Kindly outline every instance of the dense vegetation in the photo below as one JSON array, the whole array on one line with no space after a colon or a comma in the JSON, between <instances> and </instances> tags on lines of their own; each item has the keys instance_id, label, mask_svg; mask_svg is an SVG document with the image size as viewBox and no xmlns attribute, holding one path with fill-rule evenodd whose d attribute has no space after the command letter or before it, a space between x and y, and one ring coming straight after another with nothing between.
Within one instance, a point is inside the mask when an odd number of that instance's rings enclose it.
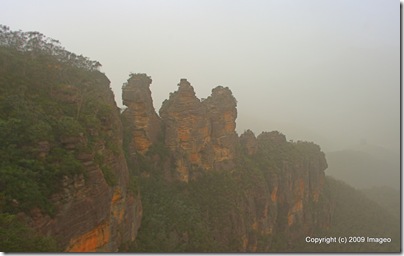
<instances>
[{"instance_id":1,"label":"dense vegetation","mask_svg":"<svg viewBox=\"0 0 404 256\"><path fill-rule=\"evenodd\" d=\"M319 147L313 143L299 142L295 143L267 141L264 138L260 146L260 153L254 156L248 156L238 149L237 166L233 171L222 171L218 170L204 173L197 180L192 180L187 184L173 180L168 182L164 172L173 172L174 166L157 164L170 162L170 154L163 144L154 144L145 157L138 153L135 157L128 157L133 175L137 176L139 180L139 188L142 196L143 214L142 223L136 241L125 251L156 252L237 252L243 249L243 238L241 234L248 234L250 238L257 240L257 251L274 251L284 250L288 245L283 233L275 231L275 235L264 235L252 227L250 217L258 212L263 212L265 207L265 197L268 197L272 188L268 182L273 176L280 173L285 161L300 161L314 153L318 153ZM128 148L127 140L131 140L130 129L126 129L125 144ZM277 218L279 223L287 223L285 215L281 215ZM280 230L284 228L280 225L275 228Z\"/></svg>"},{"instance_id":2,"label":"dense vegetation","mask_svg":"<svg viewBox=\"0 0 404 256\"><path fill-rule=\"evenodd\" d=\"M37 233L33 230L29 228L22 222L17 219L15 215L5 214L0 214L0 247L1 251L6 252L39 252L60 251L56 244L54 240L48 237L44 237Z\"/></svg>"},{"instance_id":3,"label":"dense vegetation","mask_svg":"<svg viewBox=\"0 0 404 256\"><path fill-rule=\"evenodd\" d=\"M37 32L10 31L6 26L0 26L0 214L4 217L0 231L4 233L23 232L13 215L22 212L29 215L32 208L39 208L43 212L51 216L55 215L55 205L50 199L52 194L60 191L63 176L87 175L83 166L77 155L91 153L102 138L110 151L117 151L116 145L108 142L108 134L100 128L102 123L107 121L114 110L100 100L101 94L100 86L108 86L109 80L98 71L99 63L66 51L55 41ZM8 243L4 250L8 248L24 251L35 246L25 247L20 240L11 240L18 236L9 236ZM114 185L114 178L108 171L107 166L100 166L106 172L105 176L109 184Z\"/></svg>"},{"instance_id":4,"label":"dense vegetation","mask_svg":"<svg viewBox=\"0 0 404 256\"><path fill-rule=\"evenodd\" d=\"M24 224L24 216L30 216L32 209L38 209L54 218L57 209L50 197L61 190L63 177L86 176L86 171L78 156L94 154L94 162L99 165L108 184L113 187L117 181L111 168L105 161L105 155L97 153L97 148L104 147L113 154L122 150L110 140L110 133L102 128L108 126L113 109L102 100L106 97L100 88L109 84L108 78L98 71L99 63L66 51L57 41L36 32L10 31L6 26L0 26L0 249L7 252L56 251L60 249L52 238L42 236ZM389 244L370 244L319 246L305 243L289 245L280 231L272 236L259 234L249 223L242 223L250 213L245 209L248 204L253 205L257 209L263 209L263 199L272 188L269 182L273 176L281 173L285 162L304 161L320 149L314 143L276 143L272 140L262 140L257 154L253 157L248 156L238 149L237 168L230 172L216 171L206 173L188 184L167 180L165 172L173 172L172 160L169 151L164 145L164 138L154 145L145 156L129 154L130 127L125 130L124 145L131 174L129 190L136 194L140 191L142 196L143 212L142 224L135 242L126 246L125 250L145 252L237 252L242 246L244 239L238 235L244 231L257 240L258 251L269 247L271 251L399 251L399 228L397 215L392 215L357 191L334 179L328 179L321 200L334 202L332 224L329 230L317 230L315 234L331 236L354 235L383 237L391 237L393 242ZM380 203L385 201L376 198L372 191L365 191L367 195ZM279 223L286 223L286 215L281 213L278 217ZM282 229L281 224L274 229ZM391 211L397 213L397 207Z\"/></svg>"},{"instance_id":5,"label":"dense vegetation","mask_svg":"<svg viewBox=\"0 0 404 256\"><path fill-rule=\"evenodd\" d=\"M245 211L246 200L254 197L256 209L262 207L263 198L271 188L268 182L274 174L282 173L282 162L303 161L318 152L318 146L312 143L302 142L277 143L262 137L257 154L251 157L239 151L237 168L231 172L223 172L217 171L206 173L201 177L187 184L164 181L163 169L145 157L137 156L139 163L135 175L139 175L140 187L144 212L142 223L137 240L129 247L128 251L156 252L234 252L239 251L243 242L238 231L243 228L246 215L251 213ZM325 204L331 204L331 222L328 228L320 228L296 238L293 243L288 243L287 234L279 232L283 228L278 225L278 232L273 236L262 236L246 224L248 236L256 237L258 250L277 252L398 252L400 248L400 240L399 219L359 191L340 181L327 177L324 189L317 205L313 205L313 211L321 211L327 208ZM388 237L392 239L392 243L385 243L315 244L306 243L304 238L308 235L313 237L336 236ZM169 154L163 145L154 145L150 152L158 152L159 157L149 159L160 159L169 158ZM285 215L280 214L277 221L280 226L284 221ZM234 223L240 223L239 227L234 227Z\"/></svg>"}]
</instances>

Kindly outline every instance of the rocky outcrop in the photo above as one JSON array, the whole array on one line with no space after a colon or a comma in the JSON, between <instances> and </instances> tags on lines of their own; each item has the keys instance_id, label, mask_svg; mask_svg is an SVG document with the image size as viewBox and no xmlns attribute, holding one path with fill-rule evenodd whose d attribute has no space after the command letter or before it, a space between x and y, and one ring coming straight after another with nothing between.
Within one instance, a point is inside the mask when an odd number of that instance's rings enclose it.
<instances>
[{"instance_id":1,"label":"rocky outcrop","mask_svg":"<svg viewBox=\"0 0 404 256\"><path fill-rule=\"evenodd\" d=\"M131 76L125 84L124 84L122 93L123 103L128 108L122 113L131 127L132 135L131 143L132 151L136 151L144 154L152 144L156 142L160 133L160 119L154 109L150 88L149 89L152 79L145 74L131 74Z\"/></svg>"},{"instance_id":2,"label":"rocky outcrop","mask_svg":"<svg viewBox=\"0 0 404 256\"><path fill-rule=\"evenodd\" d=\"M215 168L227 170L234 168L234 164L233 160L235 156L236 146L238 142L238 136L235 130L236 127L237 109L236 110L237 102L229 88L220 86L218 86L212 90L212 95L202 102L207 108L209 118L211 126L211 139L214 155Z\"/></svg>"},{"instance_id":3,"label":"rocky outcrop","mask_svg":"<svg viewBox=\"0 0 404 256\"><path fill-rule=\"evenodd\" d=\"M255 162L261 161L265 157L270 159L262 171L266 174L267 192L264 186L258 186L250 191L251 199L246 207L252 217L251 229L255 231L252 235L246 237L244 250L249 251L270 251L273 246L272 241L266 244L259 244L259 238L282 234L287 240L286 242L290 244L305 235L309 234L317 228L326 228L330 225L331 217L331 204L327 201L320 202L320 195L323 190L325 176L324 171L327 167L325 156L318 146L313 143L305 142L287 142L285 136L277 131L261 133L256 139L257 145L255 154L250 152L248 146L243 147ZM254 137L250 131L241 136L245 145L251 145Z\"/></svg>"},{"instance_id":4,"label":"rocky outcrop","mask_svg":"<svg viewBox=\"0 0 404 256\"><path fill-rule=\"evenodd\" d=\"M48 158L48 152L59 146L71 152L80 163L83 168L83 173L72 176L63 176L60 192L52 195L51 200L55 208L55 216L49 216L37 208L32 209L30 214L19 213L30 225L43 234L55 238L60 248L67 252L106 252L117 251L121 244L135 239L139 228L142 215L142 206L139 193L131 190L130 178L127 165L122 148L122 127L119 115L108 80L105 79L97 83L98 89L91 92L91 97L84 98L82 113L91 113L85 100L97 99L100 107L93 115L97 116L100 126L92 127L83 125L86 131L77 135L64 135L58 138L56 142L51 143L45 141L38 144L41 149L39 156L42 160ZM76 99L70 104L75 104L81 100ZM70 95L76 95L73 91Z\"/></svg>"},{"instance_id":5,"label":"rocky outcrop","mask_svg":"<svg viewBox=\"0 0 404 256\"><path fill-rule=\"evenodd\" d=\"M248 130L241 134L239 140L243 150L243 152L249 156L251 156L255 154L257 150L258 146L258 143L256 138L254 134L251 130Z\"/></svg>"},{"instance_id":6,"label":"rocky outcrop","mask_svg":"<svg viewBox=\"0 0 404 256\"><path fill-rule=\"evenodd\" d=\"M237 135L235 131L235 120L237 116L236 105L236 101L228 88L224 88L220 86L212 90L212 95L203 102L195 96L194 90L190 83L185 79L181 79L178 90L170 95L169 99L164 102L160 110L160 115L163 123L164 129L165 144L173 154L175 161L177 176L179 180L187 182L191 179L195 179L199 175L205 171L213 169L222 169L227 170L234 167L233 161L235 154L235 148L237 141Z\"/></svg>"},{"instance_id":7,"label":"rocky outcrop","mask_svg":"<svg viewBox=\"0 0 404 256\"><path fill-rule=\"evenodd\" d=\"M165 145L173 153L176 168L177 176L179 180L187 182L196 176L198 171L211 169L213 161L211 143L211 134L212 130L207 113L207 109L195 95L194 89L186 79L182 79L178 85L178 91L171 94L168 100L164 101L160 110L160 115L163 122L164 128Z\"/></svg>"},{"instance_id":8,"label":"rocky outcrop","mask_svg":"<svg viewBox=\"0 0 404 256\"><path fill-rule=\"evenodd\" d=\"M248 130L239 137L236 132L237 102L229 88L219 86L213 89L211 95L207 99L201 100L196 97L194 89L186 79L181 79L176 92L170 94L169 100L164 101L160 110L161 125L163 141L158 142L166 148L170 155L166 159L155 153L148 154L142 161L150 161L144 168L158 170L143 176L161 175L165 180L172 181L168 178L172 172L175 180L188 183L192 181L190 186L195 188L199 182L205 182L203 178L210 174L219 174L223 188L211 187L210 182L204 185L209 192L218 191L212 196L232 201L227 206L228 214L212 210L209 200L200 206L207 218L204 222L210 224L210 235L221 248L234 248L238 251L248 252L269 251L273 248L279 248L279 243L291 243L300 239L302 234L308 234L318 227L327 227L330 222L330 204L321 201L321 195L324 183L324 171L327 167L324 155L316 144L304 142L288 142L283 134L276 131L262 133L256 137L252 131ZM143 120L156 119L150 107L150 111L142 111ZM155 143L148 136L138 137L134 136L132 140L143 141L146 137L150 149ZM150 92L146 91L147 95L139 96L132 95L131 98L150 99ZM228 188L234 181L237 185L236 192ZM225 202L216 202L216 206L225 204ZM142 153L141 149L135 147L136 152ZM147 129L143 129L142 134L148 134ZM178 238L175 243L181 243ZM173 235L178 231L173 230ZM138 90L137 93L145 93Z\"/></svg>"}]
</instances>

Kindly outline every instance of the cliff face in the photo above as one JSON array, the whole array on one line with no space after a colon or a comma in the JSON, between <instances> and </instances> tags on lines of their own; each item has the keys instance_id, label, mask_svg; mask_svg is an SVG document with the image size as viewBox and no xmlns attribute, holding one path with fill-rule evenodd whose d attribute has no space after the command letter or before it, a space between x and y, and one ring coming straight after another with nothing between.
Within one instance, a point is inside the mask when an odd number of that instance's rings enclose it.
<instances>
[{"instance_id":1,"label":"cliff face","mask_svg":"<svg viewBox=\"0 0 404 256\"><path fill-rule=\"evenodd\" d=\"M2 65L1 72L2 79L0 87L5 90L0 93L5 96L0 99L1 113L0 120L18 120L15 124L8 122L8 131L17 130L16 124L22 123L24 127L17 132L19 136L18 140L5 140L3 129L1 152L14 143L19 143L13 154L3 154L0 166L2 181L0 186L2 195L0 212L14 215L42 234L55 239L59 249L68 252L116 251L122 243L133 241L136 237L142 215L142 206L139 194L132 182L122 148L123 138L122 126L118 110L106 76L96 71L61 63L51 57L36 60L36 56L9 50L5 56L3 47L0 59L8 58L7 65ZM10 111L3 111L8 97L15 98L10 106ZM15 62L22 63L21 70L15 67ZM10 174L3 173L6 170L11 170Z\"/></svg>"},{"instance_id":2,"label":"cliff face","mask_svg":"<svg viewBox=\"0 0 404 256\"><path fill-rule=\"evenodd\" d=\"M130 150L134 152L136 151L144 154L152 144L156 142L160 133L160 119L154 109L151 94L149 87L152 81L151 78L143 74L133 74L124 86L122 94L123 104L128 107L122 114L131 125L132 136Z\"/></svg>"},{"instance_id":3,"label":"cliff face","mask_svg":"<svg viewBox=\"0 0 404 256\"><path fill-rule=\"evenodd\" d=\"M83 99L83 113L87 112L87 104L90 99L96 99L103 104L103 109L98 109L100 126L96 128L87 127L85 133L59 137L62 147L69 150L84 167L84 174L63 177L61 192L52 195L51 200L56 207L56 215L52 218L42 213L38 208L32 210L30 218L30 224L42 233L55 238L61 248L68 252L116 251L121 243L135 240L142 216L142 207L139 194L130 190L130 179L128 169L122 148L122 128L117 108L107 79L96 81L98 89L91 91L91 97ZM73 85L71 90L63 88L63 92L73 96L68 100L64 97L56 97L55 100L73 105L80 100L80 96L76 93L77 89ZM54 95L61 95L58 91L54 91ZM49 157L44 153L41 158ZM49 150L56 146L51 144Z\"/></svg>"},{"instance_id":4,"label":"cliff face","mask_svg":"<svg viewBox=\"0 0 404 256\"><path fill-rule=\"evenodd\" d=\"M7 239L0 239L1 245L13 251L23 248L19 234L28 229L25 224L56 241L59 249L66 252L113 252L119 249L152 252L158 251L203 252L274 252L286 251L317 229L324 230L330 225L331 203L324 191L324 170L328 167L324 155L316 144L305 142L288 142L283 134L276 132L264 132L257 137L250 130L238 137L236 133L237 102L229 89L219 86L213 89L211 96L201 101L195 95L194 89L186 79L181 79L179 87L162 106L159 117L154 110L150 90L151 78L144 74L132 74L123 87L123 101L127 108L120 117L107 77L98 71L99 63L67 51L39 33L12 32L0 25L0 183L0 233ZM26 248L53 248L52 244L41 246L47 242L29 234ZM346 205L347 199L353 192L344 193L338 202L351 210L353 204L363 201L360 196ZM20 223L16 226L8 225L15 220ZM382 222L386 217L372 219ZM3 234L12 233L11 239Z\"/></svg>"},{"instance_id":5,"label":"cliff face","mask_svg":"<svg viewBox=\"0 0 404 256\"><path fill-rule=\"evenodd\" d=\"M270 251L275 242L271 238L267 244L259 244L259 237L283 236L287 246L303 236L311 233L318 228L324 229L329 227L331 219L331 206L327 199L320 200L325 178L324 171L327 167L325 156L318 146L312 143L304 142L287 142L285 136L278 132L264 132L255 139L251 131L247 131L240 137L243 149L249 155L248 159L265 164L260 167L265 174L266 186L259 185L250 191L251 195L255 200L250 200L246 208L250 209L249 215L253 216L253 221L250 225L255 232L245 238L243 251ZM261 161L271 155L275 157Z\"/></svg>"},{"instance_id":6,"label":"cliff face","mask_svg":"<svg viewBox=\"0 0 404 256\"><path fill-rule=\"evenodd\" d=\"M246 155L251 156L253 155L257 152L258 144L257 140L254 134L251 130L248 130L241 134L239 139L241 146L243 150Z\"/></svg>"},{"instance_id":7,"label":"cliff face","mask_svg":"<svg viewBox=\"0 0 404 256\"><path fill-rule=\"evenodd\" d=\"M163 121L166 147L172 152L176 168L177 178L182 181L187 182L197 174L198 168L205 169L211 169L213 160L210 155L212 150L211 147L211 126L207 114L207 109L195 95L194 89L186 79L181 79L178 91L171 94L169 100L164 102L160 110L160 115Z\"/></svg>"},{"instance_id":8,"label":"cliff face","mask_svg":"<svg viewBox=\"0 0 404 256\"><path fill-rule=\"evenodd\" d=\"M229 170L234 168L234 161L238 136L235 131L236 125L237 111L236 107L237 103L229 88L223 88L221 85L212 90L212 94L203 102L207 109L212 131L211 134L211 138L214 155L214 165L215 169Z\"/></svg>"},{"instance_id":9,"label":"cliff face","mask_svg":"<svg viewBox=\"0 0 404 256\"><path fill-rule=\"evenodd\" d=\"M167 211L177 212L186 221L191 221L195 227L207 226L209 231L204 230L194 231L172 229L172 225L182 225L182 220L170 219L170 225L162 226L163 220L158 221L159 215L149 217L140 232L147 235L159 227L162 233L154 238L148 237L151 243L156 239L169 246L157 247L157 250L170 251L177 247L200 248L201 241L195 242L191 238L200 236L200 232L207 236L211 237L212 241L205 241L207 250L255 252L281 250L317 228L327 228L330 222L330 203L321 197L324 181L324 170L328 167L324 155L316 144L304 142L287 142L286 137L278 132L265 132L256 137L250 129L239 137L235 131L237 114L236 101L229 89L219 86L213 89L211 96L204 100L198 100L191 84L185 79L181 79L176 92L170 94L169 99L163 102L160 112L163 142L159 147L166 148L169 155L156 157L155 150L146 154L143 161L148 162L141 171L150 173L143 178L145 184L153 185L153 178L163 177L167 180L167 175L157 171L153 173L147 170L151 166L157 170L168 170L179 184L188 183L186 187L180 186L178 190L185 189L182 193L171 192L170 187L176 187L178 183L170 181L167 190L159 192L144 188L146 199L151 205L158 205L153 199L169 192L170 201L180 200L175 205L187 204L186 209L198 211L200 214L189 216L182 212L182 207L171 209L169 205L160 205ZM150 208L148 213L159 212L159 209ZM190 201L184 201L184 194L190 197ZM148 94L141 97L148 100ZM151 142L149 149L156 143ZM154 111L149 114L154 116Z\"/></svg>"},{"instance_id":10,"label":"cliff face","mask_svg":"<svg viewBox=\"0 0 404 256\"><path fill-rule=\"evenodd\" d=\"M192 179L196 178L204 172L213 169L229 169L233 167L233 161L235 150L235 145L237 141L237 135L235 132L235 120L237 115L236 106L236 102L231 92L228 88L218 87L212 90L212 95L204 101L199 100L195 95L194 89L186 79L181 79L178 91L171 94L169 99L164 102L160 110L160 115L164 126L165 144L174 155L177 175L179 180L187 182Z\"/></svg>"}]
</instances>

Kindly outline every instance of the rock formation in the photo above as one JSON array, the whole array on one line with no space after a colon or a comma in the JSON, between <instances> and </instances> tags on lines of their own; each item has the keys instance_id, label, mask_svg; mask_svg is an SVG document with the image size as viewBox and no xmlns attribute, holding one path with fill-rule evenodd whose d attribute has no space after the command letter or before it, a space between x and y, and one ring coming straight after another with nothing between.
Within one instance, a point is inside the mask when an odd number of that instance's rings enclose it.
<instances>
[{"instance_id":1,"label":"rock formation","mask_svg":"<svg viewBox=\"0 0 404 256\"><path fill-rule=\"evenodd\" d=\"M186 79L181 79L178 90L170 95L169 99L164 102L160 110L160 115L163 123L164 129L165 144L170 150L174 156L178 179L187 182L204 172L213 169L223 169L228 170L234 167L233 159L235 155L235 146L237 142L237 135L235 131L235 120L237 116L236 101L228 88L224 88L220 86L212 90L212 95L203 101L199 100L195 95L194 89Z\"/></svg>"},{"instance_id":2,"label":"rock formation","mask_svg":"<svg viewBox=\"0 0 404 256\"><path fill-rule=\"evenodd\" d=\"M84 174L63 177L60 192L52 195L51 200L55 206L55 216L50 217L38 208L32 209L30 214L19 213L21 217L26 219L29 224L43 234L55 238L60 248L67 252L106 252L117 251L121 244L135 240L142 216L142 206L139 193L131 190L130 178L126 161L122 147L122 125L112 92L109 87L109 81L105 77L97 82L97 89L92 91L87 98L83 98L83 107L92 99L96 99L99 104L103 109L97 109L100 126L94 128L84 125L86 132L76 135L64 135L58 138L61 147L71 152L84 168ZM41 151L40 158L44 160L48 157L48 152L59 146L57 143L41 142L40 147L47 149ZM73 100L69 103L65 102L67 108L75 106L76 102L80 101L80 95L76 93L77 87L71 86L72 90L68 92ZM54 97L54 101L63 100L59 97ZM82 111L90 111L85 106ZM63 88L64 94L69 88ZM58 90L52 93L59 94Z\"/></svg>"},{"instance_id":3,"label":"rock formation","mask_svg":"<svg viewBox=\"0 0 404 256\"><path fill-rule=\"evenodd\" d=\"M218 86L212 90L212 95L202 102L207 108L207 109L212 131L211 134L211 139L214 155L215 168L227 170L234 168L234 164L233 160L235 156L236 147L238 140L238 136L235 130L236 127L237 109L236 110L237 102L229 88L220 86Z\"/></svg>"},{"instance_id":4,"label":"rock formation","mask_svg":"<svg viewBox=\"0 0 404 256\"><path fill-rule=\"evenodd\" d=\"M194 89L186 79L182 79L178 85L178 91L171 94L169 99L164 102L160 110L160 115L163 122L164 129L165 145L172 153L174 157L178 179L187 182L191 179L198 168L208 169L212 168L212 159L207 156L210 152L211 132L211 126L207 114L207 109L195 95Z\"/></svg>"},{"instance_id":5,"label":"rock formation","mask_svg":"<svg viewBox=\"0 0 404 256\"><path fill-rule=\"evenodd\" d=\"M170 94L169 99L163 102L160 113L164 146L168 149L171 163L168 168L173 172L176 180L197 185L199 178L214 172L232 173L237 180L239 188L245 196L237 197L237 191L222 190L218 188L209 188L223 194L213 195L224 198L232 198L232 204L237 205L226 217L216 216L214 221L221 220L215 225L211 226L211 234L220 248L236 248L229 245L241 239L237 251L251 252L262 251L269 251L277 245L273 238L282 234L289 239L284 241L292 243L302 235L310 233L317 227L327 227L330 222L330 205L326 202L319 202L324 182L324 171L327 167L324 154L316 144L304 142L288 142L283 134L276 131L261 133L257 138L250 129L238 137L236 132L237 102L229 88L219 86L213 89L211 96L201 101L196 97L194 89L186 79L181 79L176 92ZM167 163L151 155L152 163L158 169L167 169ZM207 224L214 220L206 219ZM142 98L150 98L147 94ZM187 233L180 235L187 237ZM201 205L202 209L207 206Z\"/></svg>"},{"instance_id":6,"label":"rock formation","mask_svg":"<svg viewBox=\"0 0 404 256\"><path fill-rule=\"evenodd\" d=\"M138 246L148 252L152 247L159 251L182 251L267 252L279 249L290 250L289 244L300 241L317 229L329 227L332 213L330 198L324 191L326 159L319 146L308 142L288 142L282 133L275 131L262 133L256 137L250 129L239 137L236 132L237 102L229 88L220 86L213 89L211 96L202 101L196 97L194 89L186 79L181 79L177 90L163 103L158 116L154 109L150 90L151 78L144 74L132 74L123 87L123 102L128 108L120 115L106 76L98 71L99 63L66 51L38 33L10 32L3 26L0 30L3 39L0 54L1 119L0 201L2 222L0 233L21 232L21 226L28 225L44 235L53 238L61 250L67 252L113 252ZM11 244L6 237L7 249L18 250L21 239L13 234ZM142 191L145 211L151 217L142 223L143 208L140 196ZM9 220L22 221L19 226L10 227ZM40 244L45 240L37 240L32 234L32 242ZM132 244L141 234L143 238Z\"/></svg>"},{"instance_id":7,"label":"rock formation","mask_svg":"<svg viewBox=\"0 0 404 256\"><path fill-rule=\"evenodd\" d=\"M255 154L257 150L258 144L257 140L254 134L251 130L248 130L241 134L239 139L240 141L240 143L244 152L245 153L250 156Z\"/></svg>"},{"instance_id":8,"label":"rock formation","mask_svg":"<svg viewBox=\"0 0 404 256\"><path fill-rule=\"evenodd\" d=\"M122 97L123 99L123 104L128 107L123 113L123 115L130 124L133 138L131 139L133 150L144 154L152 144L156 142L160 133L160 120L154 109L150 88L149 88L152 81L151 78L144 74L131 74L131 76L123 87Z\"/></svg>"},{"instance_id":9,"label":"rock formation","mask_svg":"<svg viewBox=\"0 0 404 256\"><path fill-rule=\"evenodd\" d=\"M257 210L251 214L255 220L252 224L252 228L258 232L255 233L262 236L283 233L291 243L304 234L308 234L316 228L325 228L329 226L330 222L331 205L327 202L319 202L319 196L323 189L325 176L324 171L327 167L325 156L318 146L312 143L304 142L287 142L285 136L277 131L271 132L263 132L256 138L257 144L256 150L253 154L249 145L253 145L253 136L252 132L247 132L241 137L246 145L245 149L252 159L258 162L264 157L274 156L263 170L267 174L266 181L268 185L268 190L266 193L258 189L254 192L252 197L258 198L253 205L249 205L248 208ZM257 236L253 236L246 239L246 251L267 251L271 249L271 244L264 245L258 245ZM261 207L253 206L258 203ZM314 209L320 209L320 204L322 209L318 211ZM263 193L268 196L262 196Z\"/></svg>"}]
</instances>

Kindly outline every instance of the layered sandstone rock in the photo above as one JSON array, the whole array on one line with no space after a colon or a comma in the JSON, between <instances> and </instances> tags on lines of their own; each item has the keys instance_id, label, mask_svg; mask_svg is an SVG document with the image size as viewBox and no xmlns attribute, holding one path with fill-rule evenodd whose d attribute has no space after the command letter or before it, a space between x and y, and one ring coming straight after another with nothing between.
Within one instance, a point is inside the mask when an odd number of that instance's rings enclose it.
<instances>
[{"instance_id":1,"label":"layered sandstone rock","mask_svg":"<svg viewBox=\"0 0 404 256\"><path fill-rule=\"evenodd\" d=\"M100 123L99 127L93 128L84 126L86 133L75 136L63 136L57 139L60 144L41 142L45 148L39 157L46 159L48 151L60 146L74 154L75 158L80 161L84 169L83 173L72 176L63 176L60 192L52 195L51 200L55 207L55 216L46 215L37 208L32 209L31 214L24 216L30 225L45 235L55 238L60 248L67 252L106 252L117 251L121 244L127 242L135 240L142 216L142 206L139 194L130 189L130 178L127 165L122 148L122 126L120 121L119 112L116 106L112 92L109 87L109 82L106 78L91 95L88 100L95 98L104 105L104 112L98 116Z\"/></svg>"},{"instance_id":2,"label":"layered sandstone rock","mask_svg":"<svg viewBox=\"0 0 404 256\"><path fill-rule=\"evenodd\" d=\"M195 95L194 89L186 79L181 79L178 90L170 95L170 98L164 102L160 110L160 115L164 126L165 144L174 155L177 174L179 179L186 182L196 177L205 171L213 169L219 169L228 170L234 167L233 160L235 156L235 151L237 140L237 135L235 131L235 120L237 116L236 101L228 88L224 88L220 86L212 90L212 95L202 102Z\"/></svg>"},{"instance_id":3,"label":"layered sandstone rock","mask_svg":"<svg viewBox=\"0 0 404 256\"><path fill-rule=\"evenodd\" d=\"M236 146L238 138L235 128L236 128L237 108L236 110L237 102L229 88L220 86L218 86L212 90L212 94L205 100L203 102L207 109L212 131L211 134L211 139L214 155L215 168L227 170L233 168L234 164L233 160L235 156Z\"/></svg>"},{"instance_id":4,"label":"layered sandstone rock","mask_svg":"<svg viewBox=\"0 0 404 256\"><path fill-rule=\"evenodd\" d=\"M253 220L250 227L257 232L252 235L246 237L246 251L266 251L271 250L271 243L264 245L258 243L258 237L272 236L274 234L283 233L288 239L289 243L293 243L296 239L300 239L303 234L308 234L318 227L325 228L329 226L331 213L331 205L326 202L321 202L322 211L317 211L319 203L319 196L322 192L324 183L325 176L324 171L327 167L325 156L318 146L312 143L304 142L296 142L298 143L287 142L285 136L277 131L271 132L264 132L258 136L256 140L258 142L256 155L251 158L257 160L263 157L268 157L273 164L267 164L266 179L268 191L263 191L266 186L258 186L251 190L251 197L256 200L250 200L247 206L249 213ZM253 138L251 132L247 132L243 137L244 145L248 145L247 141ZM271 155L276 156L271 159Z\"/></svg>"},{"instance_id":5,"label":"layered sandstone rock","mask_svg":"<svg viewBox=\"0 0 404 256\"><path fill-rule=\"evenodd\" d=\"M211 156L211 125L209 121L207 109L195 95L194 89L186 79L181 79L178 90L170 95L169 99L164 102L160 110L160 115L164 125L165 144L175 157L175 163L178 179L187 182L196 174L198 168L207 169L211 169L213 160Z\"/></svg>"},{"instance_id":6,"label":"layered sandstone rock","mask_svg":"<svg viewBox=\"0 0 404 256\"><path fill-rule=\"evenodd\" d=\"M133 138L131 140L134 150L141 153L145 153L153 143L155 143L160 133L160 120L154 109L150 88L149 88L152 81L151 78L144 74L132 74L123 88L122 96L123 100L123 104L128 107L123 113L123 115L130 124Z\"/></svg>"},{"instance_id":7,"label":"layered sandstone rock","mask_svg":"<svg viewBox=\"0 0 404 256\"><path fill-rule=\"evenodd\" d=\"M232 202L237 207L231 210L221 222L226 224L217 229L213 227L210 235L226 249L233 242L230 238L242 239L237 250L246 252L269 251L274 247L273 237L284 234L292 244L300 235L310 233L315 227L326 227L330 222L330 206L324 203L321 211L314 210L319 204L324 182L324 171L327 167L324 155L318 146L312 143L300 142L295 143L286 141L286 136L276 131L262 133L256 137L252 131L248 130L239 137L235 131L237 114L237 102L229 89L219 86L213 89L211 96L202 101L196 97L194 89L186 79L181 79L176 92L170 94L169 100L164 101L159 112L164 141L159 141L169 152L168 158L163 159L155 154L146 155L156 170L171 169L168 173L174 173L174 179L186 182L193 180L198 183L198 177L212 171L222 171L235 176L231 178L238 179L239 191L242 195ZM149 90L136 90L142 97L133 95L129 98L147 99L151 98ZM147 140L149 147L155 143L146 136L133 136L134 146L139 141ZM141 116L146 120L154 119L154 111L150 107L148 111L143 111ZM232 198L233 192L217 189L223 193L231 193L219 196ZM167 180L167 173L155 172L154 174L148 173L148 177L152 175L160 175ZM135 147L136 152L143 152L141 147ZM212 220L206 220L207 224Z\"/></svg>"}]
</instances>

